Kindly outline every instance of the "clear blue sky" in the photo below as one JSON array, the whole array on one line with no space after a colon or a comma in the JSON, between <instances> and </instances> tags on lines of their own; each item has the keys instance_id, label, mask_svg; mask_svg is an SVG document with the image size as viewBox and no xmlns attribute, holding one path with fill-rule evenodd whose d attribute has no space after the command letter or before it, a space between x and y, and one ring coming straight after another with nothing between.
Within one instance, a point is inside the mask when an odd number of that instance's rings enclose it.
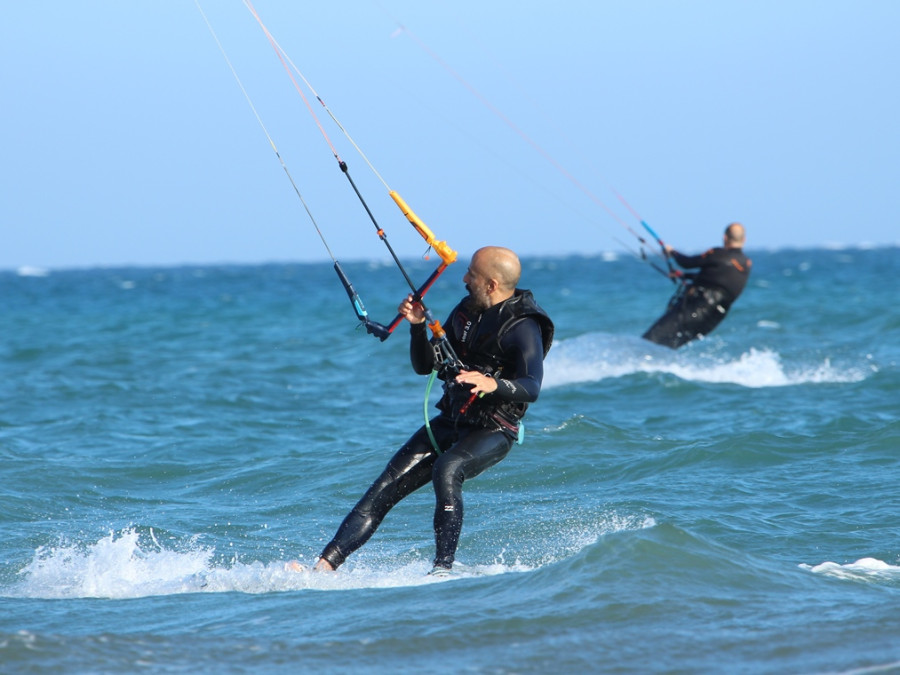
<instances>
[{"instance_id":1,"label":"clear blue sky","mask_svg":"<svg viewBox=\"0 0 900 675\"><path fill-rule=\"evenodd\" d=\"M900 86L900 3L893 0L711 0L608 2L603 0L515 1L356 0L348 4L259 0L254 4L271 32L386 180L440 237L466 257L481 244L509 245L523 255L602 252L636 241L620 221L641 229L613 188L670 243L688 252L716 244L726 223L739 219L748 227L748 249L900 243ZM326 252L192 0L31 1L6 4L0 30L0 90L3 94L0 269L328 259ZM343 261L386 255L351 188L263 33L240 0L201 0L204 9L335 255ZM317 114L399 255L418 256L426 249L373 174L320 106Z\"/></svg>"}]
</instances>

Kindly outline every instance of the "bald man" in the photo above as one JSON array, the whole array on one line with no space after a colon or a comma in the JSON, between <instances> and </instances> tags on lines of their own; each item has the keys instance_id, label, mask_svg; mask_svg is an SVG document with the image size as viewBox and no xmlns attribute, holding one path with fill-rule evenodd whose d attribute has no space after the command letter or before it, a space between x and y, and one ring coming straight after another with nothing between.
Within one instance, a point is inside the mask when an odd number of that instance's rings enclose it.
<instances>
[{"instance_id":1,"label":"bald man","mask_svg":"<svg viewBox=\"0 0 900 675\"><path fill-rule=\"evenodd\" d=\"M341 524L333 539L326 545L314 569L321 571L335 570L373 535L391 508L414 491L430 483L435 491L434 530L436 550L432 575L448 574L454 561L463 521L462 484L504 459L519 436L520 423L529 404L538 399L543 377L543 360L552 342L554 327L546 313L537 305L530 291L517 289L522 264L514 252L502 247L484 247L475 252L463 280L468 294L453 310L444 325L448 340L464 367L452 368L436 362L435 350L429 338L422 306L410 295L400 305L398 311L410 324L410 357L415 372L424 375L436 368L444 384L444 393L437 405L439 412L409 438Z\"/></svg>"},{"instance_id":2,"label":"bald man","mask_svg":"<svg viewBox=\"0 0 900 675\"><path fill-rule=\"evenodd\" d=\"M701 255L687 256L666 245L665 250L682 269L698 269L697 272L685 274L679 272L675 275L684 279L684 283L670 300L667 310L642 337L650 341L675 349L699 337L707 335L723 320L731 306L743 291L750 274L752 262L743 252L745 229L743 225L735 222L726 227L723 237L723 246L710 249Z\"/></svg>"}]
</instances>

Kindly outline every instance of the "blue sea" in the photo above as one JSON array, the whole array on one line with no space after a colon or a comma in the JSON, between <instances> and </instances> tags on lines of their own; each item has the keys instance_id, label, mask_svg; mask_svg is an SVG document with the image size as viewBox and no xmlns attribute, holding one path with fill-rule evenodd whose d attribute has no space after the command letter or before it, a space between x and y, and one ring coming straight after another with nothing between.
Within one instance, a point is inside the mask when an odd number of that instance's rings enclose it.
<instances>
[{"instance_id":1,"label":"blue sea","mask_svg":"<svg viewBox=\"0 0 900 675\"><path fill-rule=\"evenodd\" d=\"M521 287L530 288L557 324L557 339L547 359L544 390L526 418L526 439L501 463L465 485L466 518L453 576L430 578L433 493L425 488L395 508L371 541L334 574L284 571L287 560L311 565L344 516L398 447L422 423L426 382L409 368L405 325L384 343L362 332L330 263L0 271L0 673L745 673L900 673L900 248L749 251L755 267L747 289L716 332L675 352L638 337L662 312L673 286L631 255L525 259ZM392 262L343 264L373 318L386 324L408 289ZM463 260L447 269L426 299L442 319L463 294ZM433 262L411 260L410 276L423 281Z\"/></svg>"}]
</instances>

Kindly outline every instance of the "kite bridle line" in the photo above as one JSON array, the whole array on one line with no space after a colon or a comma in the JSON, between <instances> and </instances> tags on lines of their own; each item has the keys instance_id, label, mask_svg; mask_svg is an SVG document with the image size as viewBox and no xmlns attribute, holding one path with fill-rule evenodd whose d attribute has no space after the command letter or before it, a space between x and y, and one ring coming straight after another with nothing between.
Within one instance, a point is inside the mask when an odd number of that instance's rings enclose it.
<instances>
[{"instance_id":1,"label":"kite bridle line","mask_svg":"<svg viewBox=\"0 0 900 675\"><path fill-rule=\"evenodd\" d=\"M389 189L389 194L404 215L426 241L430 249L435 251L443 261L420 287L416 287L389 243L383 230L377 223L347 170L346 163L342 161L288 68L289 74L297 87L339 164L376 228L376 232L385 244L409 286L413 298L422 308L436 342L445 341L443 329L421 300L449 264L456 260L457 253L444 242L437 240L433 233L396 192ZM370 319L361 299L331 250L321 230L284 161L256 108L198 0L193 0L260 126L326 249L359 321L365 326L367 333L374 335L384 342L404 317L398 314L387 326ZM260 21L262 27L283 64L287 69L286 56ZM382 183L387 185L368 160L362 155ZM259 22L258 16L248 1L244 3ZM329 111L338 126L343 128ZM452 351L448 345L442 349ZM359 152L358 146L350 140Z\"/></svg>"},{"instance_id":2,"label":"kite bridle line","mask_svg":"<svg viewBox=\"0 0 900 675\"><path fill-rule=\"evenodd\" d=\"M640 221L642 225L657 242L664 257L669 271L668 276L674 284L678 285L680 282L683 286L685 282L682 272L674 268L663 241L650 225L643 220Z\"/></svg>"},{"instance_id":3,"label":"kite bridle line","mask_svg":"<svg viewBox=\"0 0 900 675\"><path fill-rule=\"evenodd\" d=\"M683 291L686 282L682 271L675 268L672 264L670 256L662 239L655 231L616 190L612 189L614 193L619 200L640 223L644 228L653 238L659 246L659 254L665 262L669 272L663 270L653 262L647 259L642 246L640 250L641 258L648 262L652 267L668 278L675 284L680 286L678 292ZM633 234L637 237L642 244L648 244L645 240L635 232L631 230Z\"/></svg>"},{"instance_id":4,"label":"kite bridle line","mask_svg":"<svg viewBox=\"0 0 900 675\"><path fill-rule=\"evenodd\" d=\"M256 20L302 99L336 160L341 171L345 175L376 230L377 234L385 245L412 292L413 300L421 306L434 339L440 342L444 341L444 331L439 322L433 316L423 301L424 295L446 268L456 260L458 254L443 241L439 241L431 230L412 210L399 194L390 187L307 79L274 38L249 0L244 0L244 4ZM387 190L389 195L409 222L432 249L443 261L421 287L416 287L389 242L383 228L378 223L374 215L350 174L347 163L342 159L317 116L294 73L299 77ZM383 340L387 339L403 318L399 313L390 324L384 326L363 318L357 309L357 316L365 323L367 330ZM339 276L352 300L351 288L345 274L339 271Z\"/></svg>"},{"instance_id":5,"label":"kite bridle line","mask_svg":"<svg viewBox=\"0 0 900 675\"><path fill-rule=\"evenodd\" d=\"M345 164L318 119L310 103L293 74L296 73L374 174L387 190L403 214L426 241L426 242L442 259L448 265L455 261L457 255L444 241L438 241L433 233L428 227L409 207L396 191L392 190L388 184L365 154L307 79L274 38L257 13L250 0L243 0L245 5L259 24L299 94L305 103L343 172L350 178Z\"/></svg>"},{"instance_id":6,"label":"kite bridle line","mask_svg":"<svg viewBox=\"0 0 900 675\"><path fill-rule=\"evenodd\" d=\"M363 323L368 332L384 340L391 334L388 328L368 318L368 314L360 297L353 287L334 255L317 222L284 161L255 106L229 58L216 33L199 3L199 0L195 0L195 4L227 64L232 74L275 154L291 185L301 202L316 231L333 263L335 270L347 293L358 319Z\"/></svg>"},{"instance_id":7,"label":"kite bridle line","mask_svg":"<svg viewBox=\"0 0 900 675\"><path fill-rule=\"evenodd\" d=\"M482 104L560 173L595 204L600 207L615 221L639 241L641 252L635 256L648 263L663 275L668 276L662 269L647 257L642 246L649 246L649 242L637 231L626 222L589 188L558 161L545 149L516 124L428 45L415 33L390 13L386 12L397 26L397 34L405 34L425 53L478 100ZM614 187L609 188L634 217L638 221L643 224L643 220ZM663 247L661 254L672 274L678 274L672 267ZM535 108L550 124L555 122L555 118L543 114L536 104ZM510 78L510 81L518 88L522 88ZM626 247L630 252L635 253L630 247Z\"/></svg>"}]
</instances>

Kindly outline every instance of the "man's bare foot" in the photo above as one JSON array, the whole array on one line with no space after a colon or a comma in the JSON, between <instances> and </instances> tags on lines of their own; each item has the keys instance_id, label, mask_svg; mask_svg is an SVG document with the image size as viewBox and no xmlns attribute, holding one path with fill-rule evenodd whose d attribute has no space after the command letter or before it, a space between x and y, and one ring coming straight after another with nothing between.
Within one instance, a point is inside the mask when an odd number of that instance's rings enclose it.
<instances>
[{"instance_id":1,"label":"man's bare foot","mask_svg":"<svg viewBox=\"0 0 900 675\"><path fill-rule=\"evenodd\" d=\"M299 573L306 572L311 569L307 566L302 564L296 560L285 562L284 566L284 570L288 572L295 572ZM320 558L312 569L312 571L319 572L325 571L330 572L335 569L327 560Z\"/></svg>"},{"instance_id":2,"label":"man's bare foot","mask_svg":"<svg viewBox=\"0 0 900 675\"><path fill-rule=\"evenodd\" d=\"M314 571L320 572L322 571L326 571L330 572L336 570L328 561L321 557L317 562L314 567Z\"/></svg>"}]
</instances>

